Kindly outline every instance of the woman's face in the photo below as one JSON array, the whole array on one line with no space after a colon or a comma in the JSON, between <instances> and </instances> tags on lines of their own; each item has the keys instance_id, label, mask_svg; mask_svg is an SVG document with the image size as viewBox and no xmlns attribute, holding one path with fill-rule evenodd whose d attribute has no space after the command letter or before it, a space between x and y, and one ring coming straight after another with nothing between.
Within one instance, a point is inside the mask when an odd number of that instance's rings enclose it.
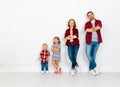
<instances>
[{"instance_id":1,"label":"woman's face","mask_svg":"<svg viewBox=\"0 0 120 87\"><path fill-rule=\"evenodd\" d=\"M74 25L74 21L72 19L69 23L70 27L73 27Z\"/></svg>"}]
</instances>

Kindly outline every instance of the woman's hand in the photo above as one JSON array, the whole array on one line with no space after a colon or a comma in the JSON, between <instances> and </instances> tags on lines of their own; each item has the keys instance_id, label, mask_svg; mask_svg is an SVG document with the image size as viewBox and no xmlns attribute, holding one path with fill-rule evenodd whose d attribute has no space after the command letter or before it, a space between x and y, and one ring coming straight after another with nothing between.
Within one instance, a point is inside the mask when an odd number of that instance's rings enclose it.
<instances>
[{"instance_id":1,"label":"woman's hand","mask_svg":"<svg viewBox=\"0 0 120 87\"><path fill-rule=\"evenodd\" d=\"M77 36L75 35L71 35L72 40L73 39L77 38Z\"/></svg>"}]
</instances>

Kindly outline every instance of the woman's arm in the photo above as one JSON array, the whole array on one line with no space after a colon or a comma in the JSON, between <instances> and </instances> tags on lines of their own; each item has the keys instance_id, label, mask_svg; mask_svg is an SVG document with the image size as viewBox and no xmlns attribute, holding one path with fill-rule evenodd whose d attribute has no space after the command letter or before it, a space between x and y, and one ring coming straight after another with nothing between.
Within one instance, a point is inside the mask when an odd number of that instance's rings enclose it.
<instances>
[{"instance_id":1,"label":"woman's arm","mask_svg":"<svg viewBox=\"0 0 120 87\"><path fill-rule=\"evenodd\" d=\"M70 35L64 38L67 40L71 40L72 38L72 36Z\"/></svg>"}]
</instances>

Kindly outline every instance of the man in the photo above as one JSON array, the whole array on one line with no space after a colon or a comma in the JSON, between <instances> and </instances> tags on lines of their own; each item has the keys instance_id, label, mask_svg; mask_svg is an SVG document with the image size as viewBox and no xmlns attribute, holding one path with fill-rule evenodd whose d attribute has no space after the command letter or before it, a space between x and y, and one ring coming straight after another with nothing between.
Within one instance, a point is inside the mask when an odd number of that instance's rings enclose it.
<instances>
[{"instance_id":1,"label":"man","mask_svg":"<svg viewBox=\"0 0 120 87\"><path fill-rule=\"evenodd\" d=\"M100 44L102 41L101 32L100 31L102 27L102 24L100 20L95 19L94 14L92 11L88 11L90 12L87 12L87 16L89 19L88 23L87 21L85 25L86 39L86 54L89 61L89 70L92 74L93 75L95 76L99 74L99 73L95 59L96 59L96 54Z\"/></svg>"}]
</instances>

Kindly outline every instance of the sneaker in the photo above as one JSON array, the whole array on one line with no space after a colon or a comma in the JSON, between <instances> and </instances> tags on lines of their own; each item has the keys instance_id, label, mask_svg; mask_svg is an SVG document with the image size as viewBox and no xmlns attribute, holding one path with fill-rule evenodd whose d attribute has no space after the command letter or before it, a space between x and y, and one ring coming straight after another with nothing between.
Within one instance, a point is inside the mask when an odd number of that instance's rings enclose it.
<instances>
[{"instance_id":1,"label":"sneaker","mask_svg":"<svg viewBox=\"0 0 120 87\"><path fill-rule=\"evenodd\" d=\"M76 68L76 73L79 74L80 73L80 69L78 65L74 68Z\"/></svg>"},{"instance_id":2,"label":"sneaker","mask_svg":"<svg viewBox=\"0 0 120 87\"><path fill-rule=\"evenodd\" d=\"M71 75L74 76L75 74L75 70L71 70Z\"/></svg>"},{"instance_id":3,"label":"sneaker","mask_svg":"<svg viewBox=\"0 0 120 87\"><path fill-rule=\"evenodd\" d=\"M98 75L100 74L99 70L96 66L96 68L94 68L95 73Z\"/></svg>"},{"instance_id":4,"label":"sneaker","mask_svg":"<svg viewBox=\"0 0 120 87\"><path fill-rule=\"evenodd\" d=\"M98 74L94 71L96 70L90 70L89 72L94 76L96 76Z\"/></svg>"},{"instance_id":5,"label":"sneaker","mask_svg":"<svg viewBox=\"0 0 120 87\"><path fill-rule=\"evenodd\" d=\"M46 74L49 74L49 71L46 71Z\"/></svg>"},{"instance_id":6,"label":"sneaker","mask_svg":"<svg viewBox=\"0 0 120 87\"><path fill-rule=\"evenodd\" d=\"M45 73L43 72L45 71L41 71L41 74Z\"/></svg>"}]
</instances>

